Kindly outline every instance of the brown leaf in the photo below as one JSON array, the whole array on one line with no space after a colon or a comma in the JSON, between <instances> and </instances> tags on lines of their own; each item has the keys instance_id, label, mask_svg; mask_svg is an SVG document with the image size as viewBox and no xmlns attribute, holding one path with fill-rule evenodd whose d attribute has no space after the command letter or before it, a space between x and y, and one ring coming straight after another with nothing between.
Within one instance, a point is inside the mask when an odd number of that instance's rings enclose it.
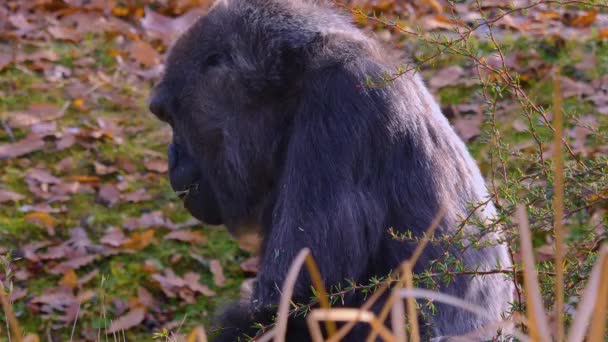
<instances>
[{"instance_id":1,"label":"brown leaf","mask_svg":"<svg viewBox=\"0 0 608 342\"><path fill-rule=\"evenodd\" d=\"M9 53L7 53L0 51L0 71L4 70L5 68L13 62L13 55Z\"/></svg>"},{"instance_id":2,"label":"brown leaf","mask_svg":"<svg viewBox=\"0 0 608 342\"><path fill-rule=\"evenodd\" d=\"M123 200L128 202L137 203L144 201L146 201L152 199L152 196L146 192L146 190L142 188L140 188L134 192L123 194L122 197Z\"/></svg>"},{"instance_id":3,"label":"brown leaf","mask_svg":"<svg viewBox=\"0 0 608 342\"><path fill-rule=\"evenodd\" d=\"M9 126L19 128L31 126L41 122L55 120L61 117L65 113L57 105L49 103L36 103L29 106L28 110L9 112L7 114Z\"/></svg>"},{"instance_id":4,"label":"brown leaf","mask_svg":"<svg viewBox=\"0 0 608 342\"><path fill-rule=\"evenodd\" d=\"M94 163L94 169L96 174L101 175L106 175L110 174L115 173L118 171L117 167L110 165L106 165L96 161Z\"/></svg>"},{"instance_id":5,"label":"brown leaf","mask_svg":"<svg viewBox=\"0 0 608 342\"><path fill-rule=\"evenodd\" d=\"M176 230L171 232L164 236L165 239L170 239L182 241L187 242L194 244L201 244L206 242L207 238L203 236L199 231L181 230Z\"/></svg>"},{"instance_id":6,"label":"brown leaf","mask_svg":"<svg viewBox=\"0 0 608 342\"><path fill-rule=\"evenodd\" d=\"M50 273L55 274L61 274L71 269L78 269L83 266L87 265L93 262L97 257L96 255L85 255L87 256L76 257L64 262L60 263L54 267L49 270Z\"/></svg>"},{"instance_id":7,"label":"brown leaf","mask_svg":"<svg viewBox=\"0 0 608 342\"><path fill-rule=\"evenodd\" d=\"M251 273L255 274L258 273L259 265L259 257L251 257L241 263L240 266L241 270L242 270L247 273Z\"/></svg>"},{"instance_id":8,"label":"brown leaf","mask_svg":"<svg viewBox=\"0 0 608 342\"><path fill-rule=\"evenodd\" d=\"M53 27L48 28L48 32L50 33L52 37L58 40L64 40L74 42L78 42L81 38L78 32L72 28L56 26L51 26Z\"/></svg>"},{"instance_id":9,"label":"brown leaf","mask_svg":"<svg viewBox=\"0 0 608 342\"><path fill-rule=\"evenodd\" d=\"M54 229L58 223L56 219L47 213L41 212L32 212L25 215L25 220L30 223L37 225L41 227L46 228L50 235L54 235Z\"/></svg>"},{"instance_id":10,"label":"brown leaf","mask_svg":"<svg viewBox=\"0 0 608 342\"><path fill-rule=\"evenodd\" d=\"M215 296L216 294L215 292L211 290L205 285L200 284L199 281L200 275L193 272L189 272L185 274L183 278L188 287L193 291L198 292L204 295L205 296Z\"/></svg>"},{"instance_id":11,"label":"brown leaf","mask_svg":"<svg viewBox=\"0 0 608 342\"><path fill-rule=\"evenodd\" d=\"M109 328L108 333L113 333L130 329L140 324L143 320L145 316L145 308L134 308L128 312L124 315L118 318L112 322Z\"/></svg>"},{"instance_id":12,"label":"brown leaf","mask_svg":"<svg viewBox=\"0 0 608 342\"><path fill-rule=\"evenodd\" d=\"M480 135L481 131L481 124L483 120L483 115L473 115L469 116L455 120L453 124L454 127L459 136L466 142Z\"/></svg>"},{"instance_id":13,"label":"brown leaf","mask_svg":"<svg viewBox=\"0 0 608 342\"><path fill-rule=\"evenodd\" d=\"M129 47L129 52L132 58L137 62L141 64L146 67L151 67L159 64L160 60L160 55L151 45L144 41L139 40L132 43Z\"/></svg>"},{"instance_id":14,"label":"brown leaf","mask_svg":"<svg viewBox=\"0 0 608 342\"><path fill-rule=\"evenodd\" d=\"M0 203L11 202L15 202L23 200L26 197L18 193L12 191L1 189L0 190Z\"/></svg>"},{"instance_id":15,"label":"brown leaf","mask_svg":"<svg viewBox=\"0 0 608 342\"><path fill-rule=\"evenodd\" d=\"M15 143L13 143L0 145L0 160L19 157L26 155L33 152L41 150L45 146L45 142L40 136L36 135L31 135Z\"/></svg>"},{"instance_id":16,"label":"brown leaf","mask_svg":"<svg viewBox=\"0 0 608 342\"><path fill-rule=\"evenodd\" d=\"M587 82L580 82L564 76L561 76L561 84L562 94L564 98L575 96L581 97L582 96L590 96L596 93L594 88Z\"/></svg>"},{"instance_id":17,"label":"brown leaf","mask_svg":"<svg viewBox=\"0 0 608 342\"><path fill-rule=\"evenodd\" d=\"M134 233L128 240L123 243L123 247L130 249L137 250L141 250L148 246L154 240L155 230L150 229L140 233Z\"/></svg>"},{"instance_id":18,"label":"brown leaf","mask_svg":"<svg viewBox=\"0 0 608 342\"><path fill-rule=\"evenodd\" d=\"M71 269L67 271L66 272L60 281L60 285L69 287L70 288L74 289L78 287L78 278L76 272Z\"/></svg>"},{"instance_id":19,"label":"brown leaf","mask_svg":"<svg viewBox=\"0 0 608 342\"><path fill-rule=\"evenodd\" d=\"M8 21L9 21L11 25L12 25L19 30L16 33L16 35L21 36L26 34L36 29L38 27L28 22L24 15L21 13L19 13L14 15L9 16Z\"/></svg>"},{"instance_id":20,"label":"brown leaf","mask_svg":"<svg viewBox=\"0 0 608 342\"><path fill-rule=\"evenodd\" d=\"M144 165L146 169L146 170L163 174L167 172L168 170L168 164L166 160L156 159L152 159L154 160L150 160L144 161Z\"/></svg>"},{"instance_id":21,"label":"brown leaf","mask_svg":"<svg viewBox=\"0 0 608 342\"><path fill-rule=\"evenodd\" d=\"M199 326L194 329L191 332L186 338L186 342L207 342L207 336L205 331L203 327Z\"/></svg>"},{"instance_id":22,"label":"brown leaf","mask_svg":"<svg viewBox=\"0 0 608 342\"><path fill-rule=\"evenodd\" d=\"M179 17L173 18L161 15L155 12L148 7L145 8L145 16L141 20L141 24L147 34L161 39L166 46L169 46L173 40L189 27L192 23L196 21L205 10L192 10Z\"/></svg>"},{"instance_id":23,"label":"brown leaf","mask_svg":"<svg viewBox=\"0 0 608 342\"><path fill-rule=\"evenodd\" d=\"M213 279L216 286L221 287L225 285L225 281L226 281L221 264L218 260L215 259L210 261L210 269L213 275Z\"/></svg>"},{"instance_id":24,"label":"brown leaf","mask_svg":"<svg viewBox=\"0 0 608 342\"><path fill-rule=\"evenodd\" d=\"M100 240L101 243L114 247L118 247L128 241L121 229L114 227L110 227L107 232Z\"/></svg>"},{"instance_id":25,"label":"brown leaf","mask_svg":"<svg viewBox=\"0 0 608 342\"><path fill-rule=\"evenodd\" d=\"M120 197L120 192L115 185L111 184L105 184L100 188L99 193L99 198L100 202L109 207L111 207L119 201Z\"/></svg>"},{"instance_id":26,"label":"brown leaf","mask_svg":"<svg viewBox=\"0 0 608 342\"><path fill-rule=\"evenodd\" d=\"M49 171L38 168L34 168L36 169L31 169L27 172L26 176L26 180L32 180L42 184L58 184L62 182L60 179L52 175Z\"/></svg>"},{"instance_id":27,"label":"brown leaf","mask_svg":"<svg viewBox=\"0 0 608 342\"><path fill-rule=\"evenodd\" d=\"M458 84L458 82L463 76L465 72L463 68L459 66L451 66L442 69L433 77L430 79L429 84L430 88L439 89L448 86Z\"/></svg>"},{"instance_id":28,"label":"brown leaf","mask_svg":"<svg viewBox=\"0 0 608 342\"><path fill-rule=\"evenodd\" d=\"M588 12L573 19L570 25L574 27L587 27L591 25L596 20L597 16L597 12L596 10L592 10Z\"/></svg>"},{"instance_id":29,"label":"brown leaf","mask_svg":"<svg viewBox=\"0 0 608 342\"><path fill-rule=\"evenodd\" d=\"M154 310L158 310L159 308L159 304L155 298L152 295L146 288L140 286L138 289L138 293L137 297L139 302L147 308Z\"/></svg>"},{"instance_id":30,"label":"brown leaf","mask_svg":"<svg viewBox=\"0 0 608 342\"><path fill-rule=\"evenodd\" d=\"M75 135L71 134L63 134L60 139L56 141L56 149L60 151L69 148L75 144L76 140L76 139Z\"/></svg>"}]
</instances>

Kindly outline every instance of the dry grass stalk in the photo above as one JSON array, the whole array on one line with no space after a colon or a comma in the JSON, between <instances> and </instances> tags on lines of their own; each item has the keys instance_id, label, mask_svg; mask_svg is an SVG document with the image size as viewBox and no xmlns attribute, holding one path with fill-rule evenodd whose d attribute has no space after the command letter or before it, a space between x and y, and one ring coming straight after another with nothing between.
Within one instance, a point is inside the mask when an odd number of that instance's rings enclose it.
<instances>
[{"instance_id":1,"label":"dry grass stalk","mask_svg":"<svg viewBox=\"0 0 608 342\"><path fill-rule=\"evenodd\" d=\"M602 266L601 268L602 272L600 282L599 290L597 294L597 298L590 329L589 338L589 342L600 342L605 341L606 336L606 325L608 318L608 258L605 253L603 259L597 264Z\"/></svg>"},{"instance_id":2,"label":"dry grass stalk","mask_svg":"<svg viewBox=\"0 0 608 342\"><path fill-rule=\"evenodd\" d=\"M601 295L606 295L606 293L600 293L600 289L603 280L605 282L608 277L608 271L604 268L608 259L608 244L605 244L600 250L597 263L593 268L590 274L588 282L582 295L575 315L568 334L568 342L575 342L584 340L589 323L592 319L596 319L594 310L600 303L599 299ZM598 318L605 320L606 316Z\"/></svg>"},{"instance_id":3,"label":"dry grass stalk","mask_svg":"<svg viewBox=\"0 0 608 342\"><path fill-rule=\"evenodd\" d=\"M396 295L399 299L406 298L422 298L437 302L441 302L473 313L480 316L489 315L484 308L475 304L470 303L457 297L426 289L414 288L410 289L406 288L394 291ZM465 340L469 341L474 340L478 340L481 338L487 338L495 333L496 331L501 329L516 337L522 341L529 341L528 337L516 330L512 321L506 320L504 321L496 322L489 324L478 330L470 333L465 336L455 337L450 338ZM399 310L403 311L403 302L400 300L395 302L395 307L401 306Z\"/></svg>"},{"instance_id":4,"label":"dry grass stalk","mask_svg":"<svg viewBox=\"0 0 608 342\"><path fill-rule=\"evenodd\" d=\"M553 124L555 129L554 136L554 152L553 156L554 162L554 194L553 198L554 220L555 254L555 271L556 275L555 284L555 294L556 300L555 304L557 324L557 329L556 338L558 342L563 342L565 337L564 326L564 263L565 231L563 222L564 214L564 163L562 149L563 121L561 85L561 79L559 69L556 70L553 80Z\"/></svg>"},{"instance_id":5,"label":"dry grass stalk","mask_svg":"<svg viewBox=\"0 0 608 342\"><path fill-rule=\"evenodd\" d=\"M5 291L4 285L0 281L0 304L1 304L10 329L11 331L7 332L10 334L12 333L13 338L15 342L22 342L21 330L19 324L13 311L10 303ZM10 342L10 335L9 340Z\"/></svg>"},{"instance_id":6,"label":"dry grass stalk","mask_svg":"<svg viewBox=\"0 0 608 342\"><path fill-rule=\"evenodd\" d=\"M349 321L364 322L369 323L373 330L378 332L378 333L386 342L394 342L395 338L390 331L384 326L383 322L377 319L373 312L359 309L349 308L335 308L333 309L317 309L308 314L307 319L307 323L314 342L320 342L324 341L318 322L322 320L325 321Z\"/></svg>"},{"instance_id":7,"label":"dry grass stalk","mask_svg":"<svg viewBox=\"0 0 608 342\"><path fill-rule=\"evenodd\" d=\"M322 308L329 309L329 301L320 274L312 256L309 248L303 248L298 254L291 265L282 288L282 292L278 312L277 321L277 325L274 331L274 342L281 342L285 341L289 311L293 290L303 264L306 263L308 270L310 274L312 283L317 292L317 297ZM331 336L336 331L335 323L330 321L326 321L326 329Z\"/></svg>"},{"instance_id":8,"label":"dry grass stalk","mask_svg":"<svg viewBox=\"0 0 608 342\"><path fill-rule=\"evenodd\" d=\"M413 267L419 258L428 243L433 236L435 231L438 227L445 214L446 207L442 205L436 215L414 251L411 257L400 265L401 272L399 276L401 280L395 285L395 289L402 288L405 284L409 288L413 288ZM378 316L381 321L385 321L394 304L395 298L394 291L387 300ZM419 341L419 332L418 321L417 319L413 320L409 319L411 331L412 341L417 342ZM411 315L416 312L416 303L412 300L413 304L408 301L408 315ZM372 331L368 337L367 342L373 342L377 336L376 332ZM408 284L408 277L409 279L409 287Z\"/></svg>"},{"instance_id":9,"label":"dry grass stalk","mask_svg":"<svg viewBox=\"0 0 608 342\"><path fill-rule=\"evenodd\" d=\"M524 272L524 286L526 293L526 305L530 334L533 341L551 341L551 336L547 319L543 306L539 283L535 266L531 237L527 215L524 207L521 205L517 207L516 216L520 230L520 236L521 250Z\"/></svg>"}]
</instances>

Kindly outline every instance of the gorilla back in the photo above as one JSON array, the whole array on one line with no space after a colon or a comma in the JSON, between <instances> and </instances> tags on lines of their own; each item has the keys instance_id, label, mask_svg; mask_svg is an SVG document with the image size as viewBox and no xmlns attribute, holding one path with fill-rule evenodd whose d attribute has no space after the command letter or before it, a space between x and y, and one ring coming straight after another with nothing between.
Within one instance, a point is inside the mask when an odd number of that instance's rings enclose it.
<instances>
[{"instance_id":1,"label":"gorilla back","mask_svg":"<svg viewBox=\"0 0 608 342\"><path fill-rule=\"evenodd\" d=\"M278 291L294 257L304 247L310 248L327 286L344 284L346 278L364 284L373 276L384 276L413 253L415 242L399 241L389 234L389 229L420 238L442 206L447 209L435 236L478 233L478 229L468 225L458 228L464 217L487 221L495 212L476 164L417 75L409 72L383 87L366 87L366 80L394 71L391 61L384 57L376 43L350 24L348 18L315 0L221 0L183 35L171 49L162 81L155 88L149 104L152 112L171 125L175 137L169 153L171 183L193 215L208 224L223 224L236 236L253 232L262 236L260 269L250 305L237 305L224 314L216 341L234 341L244 334L255 335L252 322L270 323L280 296ZM430 325L425 336L453 336L467 333L499 319L512 300L512 283L499 274L476 277L470 275L454 276L447 282L435 279L441 291L483 306L489 314L481 317L438 303L436 313L423 320ZM435 243L427 246L413 271L422 272L436 261L448 258L461 269L482 271L512 265L505 245L498 243L500 236L488 234L480 248L478 239L461 244ZM294 290L294 302L306 303L310 297L310 278L302 271ZM309 341L303 320L294 318L289 324L287 341ZM344 298L346 306L360 306L364 297L356 294ZM365 340L363 326L348 336L347 341Z\"/></svg>"}]
</instances>

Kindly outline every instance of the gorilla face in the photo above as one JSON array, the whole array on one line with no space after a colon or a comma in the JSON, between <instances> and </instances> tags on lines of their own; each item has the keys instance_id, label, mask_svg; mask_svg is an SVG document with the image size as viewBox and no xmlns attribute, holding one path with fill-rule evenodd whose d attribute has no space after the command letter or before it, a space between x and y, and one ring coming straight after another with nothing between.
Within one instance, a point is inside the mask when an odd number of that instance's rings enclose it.
<instances>
[{"instance_id":1,"label":"gorilla face","mask_svg":"<svg viewBox=\"0 0 608 342\"><path fill-rule=\"evenodd\" d=\"M281 30L274 31L273 25L259 27L248 25L258 16L288 20L275 12L282 8L268 8L269 13L251 12L246 3L238 8L223 6L220 1L210 12L191 27L173 46L168 57L164 76L154 89L149 102L149 109L160 119L170 124L173 130L173 142L169 148L170 181L174 190L183 200L186 208L198 219L209 224L224 224L232 231L238 226L249 225L260 217L261 207L269 196L280 165L281 156L296 100L293 94L297 86L296 73L303 68L298 59L301 46L314 39L314 35L294 26L293 18L284 23L276 23ZM262 50L258 44L261 40L268 44Z\"/></svg>"}]
</instances>

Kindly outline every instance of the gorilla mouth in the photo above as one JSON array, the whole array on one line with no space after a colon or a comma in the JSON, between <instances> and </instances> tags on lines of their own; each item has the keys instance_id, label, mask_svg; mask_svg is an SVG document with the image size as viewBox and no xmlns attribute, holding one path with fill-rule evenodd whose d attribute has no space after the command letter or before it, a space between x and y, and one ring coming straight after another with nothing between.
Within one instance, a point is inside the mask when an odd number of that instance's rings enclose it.
<instances>
[{"instance_id":1,"label":"gorilla mouth","mask_svg":"<svg viewBox=\"0 0 608 342\"><path fill-rule=\"evenodd\" d=\"M183 201L185 201L189 194L192 192L198 191L199 184L197 183L191 183L186 189L182 190L174 190L175 194Z\"/></svg>"}]
</instances>

